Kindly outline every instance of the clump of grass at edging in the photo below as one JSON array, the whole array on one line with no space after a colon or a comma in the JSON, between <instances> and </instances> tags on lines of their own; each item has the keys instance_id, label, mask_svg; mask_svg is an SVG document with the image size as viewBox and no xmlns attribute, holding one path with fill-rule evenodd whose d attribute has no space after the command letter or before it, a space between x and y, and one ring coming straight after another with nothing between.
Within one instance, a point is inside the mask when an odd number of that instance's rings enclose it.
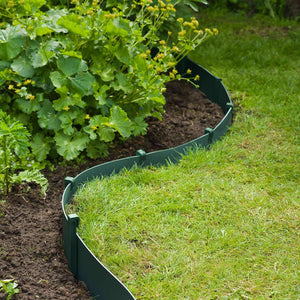
<instances>
[{"instance_id":1,"label":"clump of grass at edging","mask_svg":"<svg viewBox=\"0 0 300 300\"><path fill-rule=\"evenodd\" d=\"M222 78L238 108L235 120L230 133L222 141L215 144L210 151L200 150L190 154L177 165L156 169L137 169L89 183L78 193L74 207L81 220L79 232L89 247L102 262L125 283L138 299L213 299L296 299L299 295L299 219L299 148L300 52L300 28L292 23L246 18L229 14L220 14L213 12L203 16L202 20L207 26L211 22L220 29L220 35L203 45L201 52L193 54L192 58Z\"/></svg>"}]
</instances>

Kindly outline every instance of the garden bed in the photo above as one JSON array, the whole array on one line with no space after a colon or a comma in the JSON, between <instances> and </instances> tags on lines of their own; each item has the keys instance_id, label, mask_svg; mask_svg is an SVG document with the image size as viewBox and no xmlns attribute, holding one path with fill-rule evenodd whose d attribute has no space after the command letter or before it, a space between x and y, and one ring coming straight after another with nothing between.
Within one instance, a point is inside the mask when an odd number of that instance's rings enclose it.
<instances>
[{"instance_id":1,"label":"garden bed","mask_svg":"<svg viewBox=\"0 0 300 300\"><path fill-rule=\"evenodd\" d=\"M62 246L61 208L60 203L64 187L63 179L67 176L73 176L90 167L111 160L134 155L136 150L141 148L148 152L169 148L182 144L199 136L199 132L203 133L206 127L215 127L224 116L222 109L217 105L208 100L200 91L188 85L178 86L178 83L173 83L168 86L166 113L162 122L153 119L149 121L148 135L131 139L123 143L117 143L111 151L110 156L104 159L90 160L75 166L58 166L55 171L46 173L50 186L46 199L41 199L38 188L34 186L28 191L28 186L15 186L13 190L0 206L0 236L1 240L0 253L0 278L5 279L12 276L19 285L20 293L14 298L23 300L36 298L45 299L89 299L89 291L80 283L78 284L69 270Z\"/></svg>"}]
</instances>

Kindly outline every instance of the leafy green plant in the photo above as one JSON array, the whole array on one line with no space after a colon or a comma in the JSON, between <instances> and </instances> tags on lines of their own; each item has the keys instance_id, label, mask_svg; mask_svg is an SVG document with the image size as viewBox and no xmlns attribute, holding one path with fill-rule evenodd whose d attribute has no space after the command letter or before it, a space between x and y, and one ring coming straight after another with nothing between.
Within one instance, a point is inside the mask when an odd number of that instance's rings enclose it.
<instances>
[{"instance_id":1,"label":"leafy green plant","mask_svg":"<svg viewBox=\"0 0 300 300\"><path fill-rule=\"evenodd\" d=\"M12 296L18 293L19 293L18 284L12 279L8 279L6 280L0 280L0 291L4 290L6 294L6 300L8 300L12 298Z\"/></svg>"},{"instance_id":2,"label":"leafy green plant","mask_svg":"<svg viewBox=\"0 0 300 300\"><path fill-rule=\"evenodd\" d=\"M17 2L10 0L7 4L3 14L5 21L0 32L0 84L2 109L14 116L26 126L32 135L32 151L39 161L59 155L68 160L76 159L84 150L89 157L95 158L108 153L108 147L116 138L126 139L130 137L146 133L147 124L145 119L150 116L161 118L164 111L165 100L163 94L166 82L180 77L175 68L182 57L197 47L209 36L217 32L209 29L200 30L198 21L194 18L187 20L176 18L176 7L169 1L153 1L149 0L133 1L86 1L72 0L69 7L52 6L44 0L25 0ZM164 39L162 30L167 21L176 22L179 28L177 32L168 31ZM175 4L184 3L191 5L192 1L176 1Z\"/></svg>"},{"instance_id":3,"label":"leafy green plant","mask_svg":"<svg viewBox=\"0 0 300 300\"><path fill-rule=\"evenodd\" d=\"M48 184L47 180L36 168L32 168L32 164L28 164L29 150L30 143L29 142L29 133L25 127L19 122L14 120L4 112L0 111L0 182L0 191L7 195L11 187L14 183L35 182L41 186L41 193L45 196Z\"/></svg>"}]
</instances>

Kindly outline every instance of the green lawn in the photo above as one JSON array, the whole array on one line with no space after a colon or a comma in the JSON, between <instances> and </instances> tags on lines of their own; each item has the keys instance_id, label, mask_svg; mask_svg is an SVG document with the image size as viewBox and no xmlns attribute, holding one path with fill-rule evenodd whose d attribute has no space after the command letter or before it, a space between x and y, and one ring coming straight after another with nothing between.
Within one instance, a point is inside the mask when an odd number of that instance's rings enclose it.
<instances>
[{"instance_id":1,"label":"green lawn","mask_svg":"<svg viewBox=\"0 0 300 300\"><path fill-rule=\"evenodd\" d=\"M80 216L80 234L90 248L112 272L124 282L138 299L300 299L299 257L300 253L299 189L300 183L299 144L300 94L300 27L290 22L259 18L249 18L228 13L204 12L199 20L206 27L218 27L220 34L206 42L191 58L221 78L229 91L236 106L235 121L229 133L222 141L214 144L210 151L200 150L190 154L178 164L167 168L124 171L122 175L94 181L81 190L76 199L76 207L71 208Z\"/></svg>"}]
</instances>

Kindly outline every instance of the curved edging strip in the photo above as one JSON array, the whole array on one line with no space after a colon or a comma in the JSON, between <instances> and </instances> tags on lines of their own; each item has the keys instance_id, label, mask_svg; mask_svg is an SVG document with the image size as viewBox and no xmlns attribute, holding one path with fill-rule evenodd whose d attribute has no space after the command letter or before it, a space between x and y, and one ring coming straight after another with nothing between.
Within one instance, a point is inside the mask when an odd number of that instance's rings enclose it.
<instances>
[{"instance_id":1,"label":"curved edging strip","mask_svg":"<svg viewBox=\"0 0 300 300\"><path fill-rule=\"evenodd\" d=\"M101 164L93 167L81 173L74 178L68 176L65 180L65 188L62 199L63 221L63 244L68 263L69 268L77 279L85 282L88 288L95 299L108 300L135 300L135 298L125 285L106 268L93 254L85 244L76 231L79 224L79 217L75 214L66 215L65 206L71 202L74 195L80 185L97 177L108 176L112 174L120 172L124 167L128 169L135 165L143 166L152 165L158 166L178 162L183 154L187 153L189 149L197 147L206 147L218 140L226 133L232 121L233 109L233 104L228 93L221 80L213 75L205 69L187 58L185 58L178 64L177 69L181 74L185 74L188 69L192 70L191 78L199 74L200 80L195 83L199 85L199 89L206 94L209 99L221 106L225 114L224 118L214 129L210 128L206 129L204 134L198 138L182 145L170 149L146 153L142 150L138 150L135 156L121 159Z\"/></svg>"}]
</instances>

